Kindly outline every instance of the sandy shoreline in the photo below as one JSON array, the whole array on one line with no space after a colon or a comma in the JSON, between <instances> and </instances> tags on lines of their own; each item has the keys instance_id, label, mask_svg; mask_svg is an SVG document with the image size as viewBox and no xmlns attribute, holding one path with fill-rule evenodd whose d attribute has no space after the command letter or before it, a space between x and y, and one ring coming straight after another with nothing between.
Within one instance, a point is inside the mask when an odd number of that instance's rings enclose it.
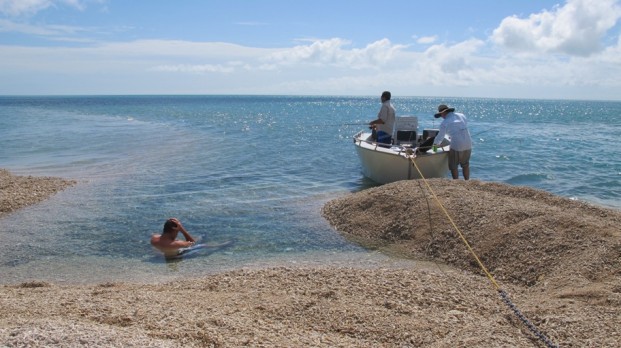
<instances>
[{"instance_id":1,"label":"sandy shoreline","mask_svg":"<svg viewBox=\"0 0 621 348\"><path fill-rule=\"evenodd\" d=\"M323 214L339 232L356 241L400 257L433 261L432 265L406 269L316 267L243 269L195 279L157 284L111 283L72 286L35 282L0 286L0 346L100 346L285 347L544 347L502 301L496 290L481 272L426 189L414 180L373 188L331 201L324 207ZM621 259L620 212L561 198L541 191L498 184L442 180L431 180L430 185L481 259L520 310L546 335L562 347L618 347L621 334ZM15 177L0 169L0 217L22 206L33 204L74 182L51 178ZM26 191L49 184L53 188L9 204L12 189Z\"/></svg>"}]
</instances>

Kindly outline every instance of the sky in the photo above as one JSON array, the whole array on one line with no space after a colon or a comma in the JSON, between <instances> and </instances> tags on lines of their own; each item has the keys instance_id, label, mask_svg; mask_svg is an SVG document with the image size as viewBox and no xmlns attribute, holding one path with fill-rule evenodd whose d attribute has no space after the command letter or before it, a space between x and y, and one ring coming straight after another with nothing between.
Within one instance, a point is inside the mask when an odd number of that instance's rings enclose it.
<instances>
[{"instance_id":1,"label":"sky","mask_svg":"<svg viewBox=\"0 0 621 348\"><path fill-rule=\"evenodd\" d=\"M468 97L558 99L621 100L621 0L568 0L564 1L532 0L358 1L320 0L222 0L0 0L0 95L73 95L188 94L315 95L376 96L387 89L395 96Z\"/></svg>"}]
</instances>

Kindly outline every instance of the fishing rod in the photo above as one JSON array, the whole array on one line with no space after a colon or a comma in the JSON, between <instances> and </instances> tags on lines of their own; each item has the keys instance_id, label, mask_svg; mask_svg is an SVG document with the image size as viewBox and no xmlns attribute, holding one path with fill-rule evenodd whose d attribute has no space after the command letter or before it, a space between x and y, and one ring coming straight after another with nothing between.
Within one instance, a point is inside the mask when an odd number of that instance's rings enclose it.
<instances>
[{"instance_id":1,"label":"fishing rod","mask_svg":"<svg viewBox=\"0 0 621 348\"><path fill-rule=\"evenodd\" d=\"M480 132L474 133L476 134L471 135L471 137L474 137L492 130L496 130L495 129L503 127L503 125L498 125L500 126L495 126Z\"/></svg>"},{"instance_id":2,"label":"fishing rod","mask_svg":"<svg viewBox=\"0 0 621 348\"><path fill-rule=\"evenodd\" d=\"M325 124L320 126L332 127L347 126L369 126L369 123L344 123L340 124Z\"/></svg>"},{"instance_id":3,"label":"fishing rod","mask_svg":"<svg viewBox=\"0 0 621 348\"><path fill-rule=\"evenodd\" d=\"M344 123L342 124L331 124L321 125L324 126L332 127L339 126L370 126L370 124L368 123ZM482 131L471 135L472 137L477 136L484 133L503 127L503 125L498 125L500 126L495 126Z\"/></svg>"}]
</instances>

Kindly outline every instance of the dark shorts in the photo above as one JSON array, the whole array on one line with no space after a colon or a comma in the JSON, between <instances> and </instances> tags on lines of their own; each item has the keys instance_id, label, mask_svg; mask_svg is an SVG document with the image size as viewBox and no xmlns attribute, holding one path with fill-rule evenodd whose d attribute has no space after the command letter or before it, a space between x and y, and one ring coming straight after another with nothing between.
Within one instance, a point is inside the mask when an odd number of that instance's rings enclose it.
<instances>
[{"instance_id":1,"label":"dark shorts","mask_svg":"<svg viewBox=\"0 0 621 348\"><path fill-rule=\"evenodd\" d=\"M450 170L457 169L458 165L464 168L469 168L469 162L471 155L471 149L462 151L456 151L450 148L448 156L449 163L448 164Z\"/></svg>"}]
</instances>

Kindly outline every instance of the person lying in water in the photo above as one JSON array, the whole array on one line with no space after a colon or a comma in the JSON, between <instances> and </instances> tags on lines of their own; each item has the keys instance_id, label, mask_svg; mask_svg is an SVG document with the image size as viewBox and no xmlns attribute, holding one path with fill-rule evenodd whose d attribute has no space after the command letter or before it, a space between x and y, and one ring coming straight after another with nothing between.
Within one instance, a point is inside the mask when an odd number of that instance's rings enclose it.
<instances>
[{"instance_id":1,"label":"person lying in water","mask_svg":"<svg viewBox=\"0 0 621 348\"><path fill-rule=\"evenodd\" d=\"M151 245L163 252L166 257L174 256L178 255L180 249L190 247L194 245L196 241L185 229L177 218L170 218L165 222L162 234L154 234L151 238ZM183 234L185 241L176 239L179 232Z\"/></svg>"}]
</instances>

